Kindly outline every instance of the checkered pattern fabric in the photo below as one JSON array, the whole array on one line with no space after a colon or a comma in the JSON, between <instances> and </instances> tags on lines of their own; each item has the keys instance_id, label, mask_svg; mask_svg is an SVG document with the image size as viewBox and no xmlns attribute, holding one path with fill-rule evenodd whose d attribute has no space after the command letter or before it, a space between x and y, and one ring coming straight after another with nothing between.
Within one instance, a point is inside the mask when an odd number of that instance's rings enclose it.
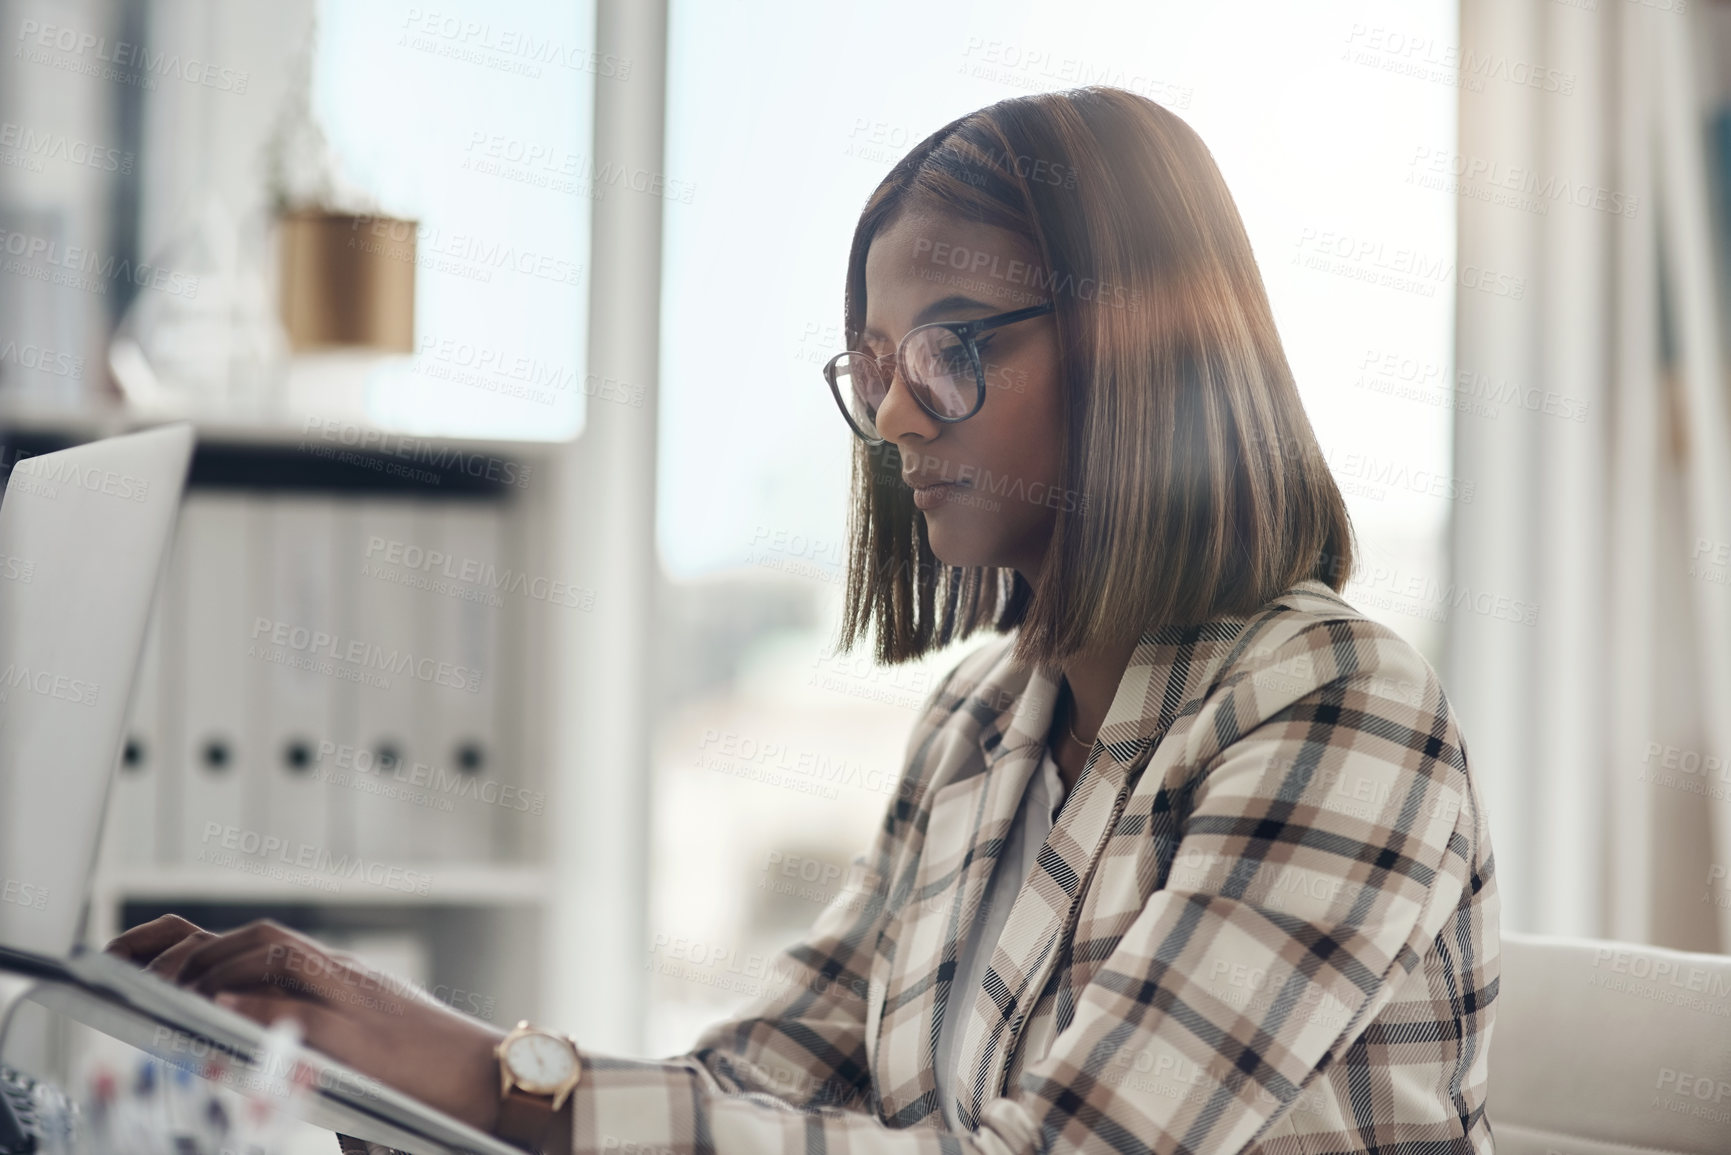
<instances>
[{"instance_id":1,"label":"checkered pattern fabric","mask_svg":"<svg viewBox=\"0 0 1731 1155\"><path fill-rule=\"evenodd\" d=\"M649 1061L582 1052L584 1069L573 1109L574 1151L689 1155L1136 1152L1284 1155L1366 1152L1489 1154L1485 1066L1498 982L1497 891L1485 817L1451 708L1429 664L1390 629L1366 619L1321 582L1305 581L1252 615L1147 632L1134 651L1089 759L1013 905L979 991L951 993L962 932L976 925L978 906L1049 725L1059 683L1056 669L1011 667L1008 637L966 655L931 695L911 734L903 780L874 840L808 934L776 958L770 987L734 1018L707 1028L689 1054ZM933 1074L938 1025L948 998L975 994L958 1048L957 1133L946 1126Z\"/></svg>"}]
</instances>

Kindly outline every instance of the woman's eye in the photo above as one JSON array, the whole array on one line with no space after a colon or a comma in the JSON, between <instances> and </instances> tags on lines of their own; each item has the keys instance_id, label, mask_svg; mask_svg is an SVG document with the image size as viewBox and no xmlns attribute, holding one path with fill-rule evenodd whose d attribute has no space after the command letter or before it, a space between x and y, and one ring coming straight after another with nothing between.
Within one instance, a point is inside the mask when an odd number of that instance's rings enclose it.
<instances>
[{"instance_id":1,"label":"woman's eye","mask_svg":"<svg viewBox=\"0 0 1731 1155\"><path fill-rule=\"evenodd\" d=\"M989 353L992 342L996 339L996 333L986 337L976 339L974 343L975 352L983 359ZM964 347L958 346L955 353L955 360L958 368L970 368L970 360Z\"/></svg>"}]
</instances>

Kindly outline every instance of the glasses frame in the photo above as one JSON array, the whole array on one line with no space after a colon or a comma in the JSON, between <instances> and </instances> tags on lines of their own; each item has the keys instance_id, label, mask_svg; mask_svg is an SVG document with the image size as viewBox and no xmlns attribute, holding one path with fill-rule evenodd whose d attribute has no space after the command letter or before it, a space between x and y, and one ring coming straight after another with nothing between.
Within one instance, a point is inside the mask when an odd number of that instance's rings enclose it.
<instances>
[{"instance_id":1,"label":"glasses frame","mask_svg":"<svg viewBox=\"0 0 1731 1155\"><path fill-rule=\"evenodd\" d=\"M835 355L824 365L823 374L837 405L852 432L869 445L876 446L884 443L887 438L867 436L854 421L836 379L836 365L845 356L861 356L874 360L881 375L885 360L893 360L892 370L887 379L890 389L897 375L908 381L904 353L908 341L923 330L938 328L947 329L960 340L967 351L977 385L975 402L965 414L952 417L936 412L920 395L920 391L910 388L909 393L925 412L935 420L947 424L959 423L973 416L983 407L987 386L976 338L988 331L1052 312L1056 304L1049 302L969 321L943 321L931 322L909 329L890 357L875 357L863 350L845 350Z\"/></svg>"}]
</instances>

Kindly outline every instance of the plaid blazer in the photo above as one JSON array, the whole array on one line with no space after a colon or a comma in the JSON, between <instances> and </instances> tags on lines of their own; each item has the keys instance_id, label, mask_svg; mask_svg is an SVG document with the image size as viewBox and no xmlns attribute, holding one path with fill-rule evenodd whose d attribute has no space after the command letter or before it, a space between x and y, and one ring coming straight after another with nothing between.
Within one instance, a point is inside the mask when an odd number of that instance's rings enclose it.
<instances>
[{"instance_id":1,"label":"plaid blazer","mask_svg":"<svg viewBox=\"0 0 1731 1155\"><path fill-rule=\"evenodd\" d=\"M1097 741L1013 905L957 1047L959 1134L949 1131L935 1091L934 1052L964 929L970 928L1051 720L1058 673L1009 665L1013 635L969 653L937 686L912 730L903 782L874 840L808 934L776 958L775 983L735 1017L705 1030L689 1054L648 1061L587 1052L572 1112L575 1152L690 1155L1134 1152L1309 1154L1340 1152L1491 1153L1485 1066L1498 984L1498 902L1486 822L1453 713L1430 665L1392 631L1365 618L1320 581L1305 581L1252 615L1145 633L1129 661Z\"/></svg>"}]
</instances>

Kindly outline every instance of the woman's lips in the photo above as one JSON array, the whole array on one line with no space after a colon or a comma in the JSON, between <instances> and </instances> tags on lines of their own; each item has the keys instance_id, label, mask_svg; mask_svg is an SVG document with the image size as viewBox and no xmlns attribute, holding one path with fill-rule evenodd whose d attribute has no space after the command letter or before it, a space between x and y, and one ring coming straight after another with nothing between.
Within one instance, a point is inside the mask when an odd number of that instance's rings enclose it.
<instances>
[{"instance_id":1,"label":"woman's lips","mask_svg":"<svg viewBox=\"0 0 1731 1155\"><path fill-rule=\"evenodd\" d=\"M963 484L956 482L940 482L925 486L914 487L914 500L916 507L922 510L930 510L944 503L952 490L961 488Z\"/></svg>"}]
</instances>

